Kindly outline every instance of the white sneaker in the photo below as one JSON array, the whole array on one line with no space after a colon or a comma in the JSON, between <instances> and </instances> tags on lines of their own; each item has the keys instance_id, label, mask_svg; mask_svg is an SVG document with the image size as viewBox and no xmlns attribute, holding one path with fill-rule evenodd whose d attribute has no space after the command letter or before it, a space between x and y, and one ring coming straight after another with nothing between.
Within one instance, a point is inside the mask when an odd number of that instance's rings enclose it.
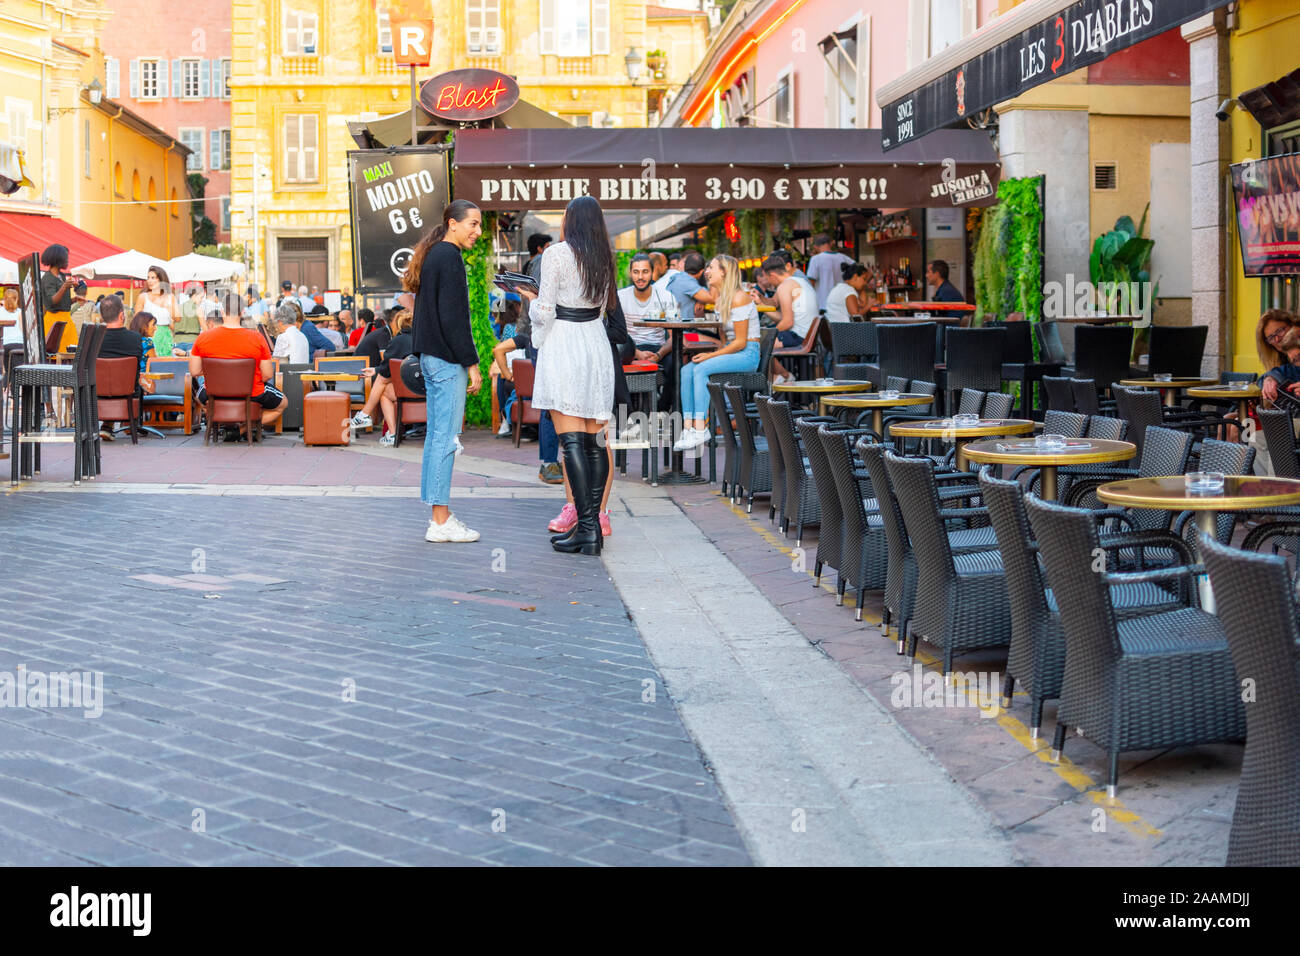
<instances>
[{"instance_id":1,"label":"white sneaker","mask_svg":"<svg viewBox=\"0 0 1300 956\"><path fill-rule=\"evenodd\" d=\"M458 456L462 454L465 450L458 436L454 436L455 448L455 455Z\"/></svg>"},{"instance_id":2,"label":"white sneaker","mask_svg":"<svg viewBox=\"0 0 1300 956\"><path fill-rule=\"evenodd\" d=\"M453 515L449 515L448 519L444 523L439 524L431 520L425 535L425 540L432 543L468 543L478 541L480 537L480 533L467 527Z\"/></svg>"},{"instance_id":3,"label":"white sneaker","mask_svg":"<svg viewBox=\"0 0 1300 956\"><path fill-rule=\"evenodd\" d=\"M352 418L352 423L359 428L366 428L373 427L373 421L371 417L362 411L358 411Z\"/></svg>"},{"instance_id":4,"label":"white sneaker","mask_svg":"<svg viewBox=\"0 0 1300 956\"><path fill-rule=\"evenodd\" d=\"M381 437L378 443L380 447L392 447L395 443L395 436L390 433Z\"/></svg>"},{"instance_id":5,"label":"white sneaker","mask_svg":"<svg viewBox=\"0 0 1300 956\"><path fill-rule=\"evenodd\" d=\"M708 440L708 432L702 429L686 428L681 434L678 440L673 447L673 452L683 452L694 448Z\"/></svg>"},{"instance_id":6,"label":"white sneaker","mask_svg":"<svg viewBox=\"0 0 1300 956\"><path fill-rule=\"evenodd\" d=\"M503 419L497 433L498 436L508 436L512 434L512 422L508 419Z\"/></svg>"}]
</instances>

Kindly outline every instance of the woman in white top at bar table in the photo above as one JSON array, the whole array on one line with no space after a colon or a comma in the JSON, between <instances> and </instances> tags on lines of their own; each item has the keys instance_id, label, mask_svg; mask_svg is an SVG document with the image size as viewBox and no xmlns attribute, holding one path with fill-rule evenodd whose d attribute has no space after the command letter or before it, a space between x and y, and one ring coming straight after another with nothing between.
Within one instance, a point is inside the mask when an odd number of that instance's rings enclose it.
<instances>
[{"instance_id":1,"label":"woman in white top at bar table","mask_svg":"<svg viewBox=\"0 0 1300 956\"><path fill-rule=\"evenodd\" d=\"M146 281L147 290L141 292L136 301L136 311L146 310L157 319L157 329L153 338L156 354L163 357L171 357L173 348L173 338L172 329L173 317L180 315L180 308L173 293L166 271L160 266L154 265L147 270Z\"/></svg>"},{"instance_id":2,"label":"woman in white top at bar table","mask_svg":"<svg viewBox=\"0 0 1300 956\"><path fill-rule=\"evenodd\" d=\"M708 382L710 375L723 372L753 372L757 370L760 352L761 332L756 304L749 292L741 288L739 263L730 255L719 255L710 262L705 271L706 280L715 297L717 318L722 322L727 338L726 344L714 351L696 354L681 370L681 401L684 429L673 450L681 453L709 442L710 434L706 426L709 407Z\"/></svg>"},{"instance_id":3,"label":"woman in white top at bar table","mask_svg":"<svg viewBox=\"0 0 1300 956\"><path fill-rule=\"evenodd\" d=\"M833 322L848 322L851 315L865 315L868 307L868 297L867 286L869 273L866 267L860 263L850 262L841 265L842 280L831 289L826 299L825 314L827 320Z\"/></svg>"}]
</instances>

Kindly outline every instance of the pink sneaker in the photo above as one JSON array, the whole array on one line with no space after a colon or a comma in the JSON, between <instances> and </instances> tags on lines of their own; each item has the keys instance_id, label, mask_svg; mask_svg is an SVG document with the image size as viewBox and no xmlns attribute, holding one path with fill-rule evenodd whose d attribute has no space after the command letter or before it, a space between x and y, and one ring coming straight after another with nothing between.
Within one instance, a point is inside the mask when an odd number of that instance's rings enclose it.
<instances>
[{"instance_id":1,"label":"pink sneaker","mask_svg":"<svg viewBox=\"0 0 1300 956\"><path fill-rule=\"evenodd\" d=\"M573 529L577 522L577 514L576 509L572 503L566 503L559 515L548 524L548 530L557 533L566 533Z\"/></svg>"},{"instance_id":2,"label":"pink sneaker","mask_svg":"<svg viewBox=\"0 0 1300 956\"><path fill-rule=\"evenodd\" d=\"M599 512L599 523L601 528L602 536L610 536L612 532L610 519L610 515L608 511Z\"/></svg>"}]
</instances>

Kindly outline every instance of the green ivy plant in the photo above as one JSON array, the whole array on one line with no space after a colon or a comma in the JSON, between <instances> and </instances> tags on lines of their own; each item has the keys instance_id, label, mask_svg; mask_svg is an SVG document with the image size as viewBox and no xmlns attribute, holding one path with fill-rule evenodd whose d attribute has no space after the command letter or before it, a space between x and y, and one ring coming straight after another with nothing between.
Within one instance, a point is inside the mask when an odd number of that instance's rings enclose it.
<instances>
[{"instance_id":1,"label":"green ivy plant","mask_svg":"<svg viewBox=\"0 0 1300 956\"><path fill-rule=\"evenodd\" d=\"M483 215L483 232L477 243L464 253L471 314L472 332L478 354L483 386L478 393L467 397L466 406L466 423L471 426L489 426L491 418L491 395L489 370L492 351L497 341L491 324L489 291L492 259L492 238L495 230L496 214L489 212Z\"/></svg>"},{"instance_id":2,"label":"green ivy plant","mask_svg":"<svg viewBox=\"0 0 1300 956\"><path fill-rule=\"evenodd\" d=\"M746 258L760 255L764 250L764 228L766 217L766 211L758 209L745 209L738 213L737 220L741 237L739 253L741 258Z\"/></svg>"},{"instance_id":3,"label":"green ivy plant","mask_svg":"<svg viewBox=\"0 0 1300 956\"><path fill-rule=\"evenodd\" d=\"M975 255L976 315L975 324L981 324L986 317L1004 317L1011 312L1023 312L1026 321L1037 322L1042 319L1042 291L1041 284L1042 250L1039 237L1044 212L1038 194L1040 177L1002 180L998 189L999 204L982 217Z\"/></svg>"}]
</instances>

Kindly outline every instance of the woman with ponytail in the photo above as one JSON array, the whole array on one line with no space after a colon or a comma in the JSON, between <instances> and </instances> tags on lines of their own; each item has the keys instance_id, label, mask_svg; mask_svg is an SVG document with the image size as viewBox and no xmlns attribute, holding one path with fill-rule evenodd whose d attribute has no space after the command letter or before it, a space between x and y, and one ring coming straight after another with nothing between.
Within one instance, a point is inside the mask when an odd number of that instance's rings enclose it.
<instances>
[{"instance_id":1,"label":"woman with ponytail","mask_svg":"<svg viewBox=\"0 0 1300 956\"><path fill-rule=\"evenodd\" d=\"M615 399L615 359L611 352L611 339L621 336L608 325L617 305L616 270L611 244L599 202L586 195L568 203L562 225L563 241L549 245L542 255L538 293L526 292L532 324L532 344L539 349L532 402L538 410L549 410L559 438L565 472L578 518L571 532L551 538L556 551L600 555L603 546L599 514L609 472L609 452L599 437L609 423Z\"/></svg>"},{"instance_id":2,"label":"woman with ponytail","mask_svg":"<svg viewBox=\"0 0 1300 956\"><path fill-rule=\"evenodd\" d=\"M707 443L711 437L706 425L709 408L708 381L710 375L722 372L753 372L757 370L760 353L761 333L756 305L751 295L740 287L740 269L736 259L728 255L717 255L705 269L705 279L715 296L717 317L723 324L727 340L724 346L714 351L696 354L681 370L681 403L684 429L673 451L686 451Z\"/></svg>"},{"instance_id":3,"label":"woman with ponytail","mask_svg":"<svg viewBox=\"0 0 1300 956\"><path fill-rule=\"evenodd\" d=\"M463 251L472 247L482 232L481 211L468 200L455 200L444 211L441 224L433 228L416 246L403 278L403 288L415 295L411 353L418 356L426 393L427 421L421 474L421 499L433 509L425 540L436 543L473 542L481 535L466 526L450 512L449 501L457 435L463 422L466 394L476 394L481 386L479 358L473 336Z\"/></svg>"}]
</instances>

